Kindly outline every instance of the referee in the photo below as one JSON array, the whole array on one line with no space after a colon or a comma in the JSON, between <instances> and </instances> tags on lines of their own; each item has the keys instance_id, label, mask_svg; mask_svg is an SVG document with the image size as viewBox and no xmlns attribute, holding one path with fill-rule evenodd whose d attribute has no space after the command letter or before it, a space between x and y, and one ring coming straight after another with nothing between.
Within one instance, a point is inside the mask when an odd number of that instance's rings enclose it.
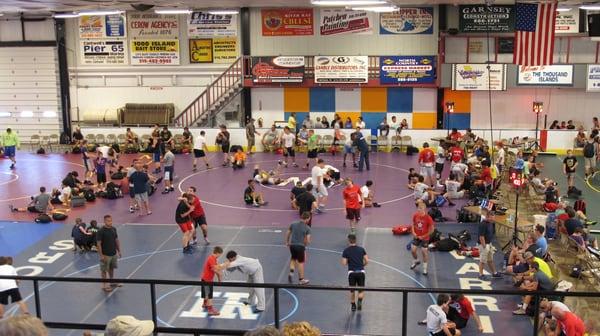
<instances>
[{"instance_id":1,"label":"referee","mask_svg":"<svg viewBox=\"0 0 600 336\"><path fill-rule=\"evenodd\" d=\"M368 256L364 248L356 245L356 235L351 233L348 237L349 246L342 252L342 264L348 266L348 278L349 286L354 287L365 287L365 267L368 263ZM358 290L358 303L356 303L354 290L350 291L351 311L362 310L362 302L364 297L364 293L362 290Z\"/></svg>"}]
</instances>

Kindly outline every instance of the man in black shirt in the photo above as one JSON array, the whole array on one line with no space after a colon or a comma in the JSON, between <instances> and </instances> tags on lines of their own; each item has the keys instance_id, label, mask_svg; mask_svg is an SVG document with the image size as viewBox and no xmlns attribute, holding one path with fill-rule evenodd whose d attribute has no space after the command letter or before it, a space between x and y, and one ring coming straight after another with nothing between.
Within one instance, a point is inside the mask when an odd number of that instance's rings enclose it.
<instances>
[{"instance_id":1,"label":"man in black shirt","mask_svg":"<svg viewBox=\"0 0 600 336\"><path fill-rule=\"evenodd\" d=\"M310 213L310 217L307 222L307 225L310 226L312 225L312 211L317 209L317 202L315 197L312 192L313 186L310 182L305 187L305 191L294 198L293 203L293 207L299 210L299 215L302 216L302 213L306 212Z\"/></svg>"},{"instance_id":2,"label":"man in black shirt","mask_svg":"<svg viewBox=\"0 0 600 336\"><path fill-rule=\"evenodd\" d=\"M183 254L189 254L193 253L193 247L189 244L193 236L194 232L193 224L192 223L191 214L194 210L193 201L193 195L187 194L183 194L181 198L179 198L180 201L176 209L175 220L179 226L183 234L182 240Z\"/></svg>"},{"instance_id":3,"label":"man in black shirt","mask_svg":"<svg viewBox=\"0 0 600 336\"><path fill-rule=\"evenodd\" d=\"M348 269L348 278L349 286L365 287L365 267L368 263L368 256L364 248L356 245L356 235L350 234L348 237L349 246L342 252L342 265L347 265ZM352 311L358 310L362 310L362 303L364 296L364 292L359 289L358 298L358 304L355 303L355 297L354 290L351 290L350 294L351 308Z\"/></svg>"},{"instance_id":4,"label":"man in black shirt","mask_svg":"<svg viewBox=\"0 0 600 336\"><path fill-rule=\"evenodd\" d=\"M192 133L190 132L188 127L185 127L182 135L183 135L182 143L181 143L184 147L187 146L187 148L191 150L193 145L193 140Z\"/></svg>"},{"instance_id":5,"label":"man in black shirt","mask_svg":"<svg viewBox=\"0 0 600 336\"><path fill-rule=\"evenodd\" d=\"M300 182L299 180L291 190L291 192L290 196L291 200L292 208L297 209L297 208L294 204L294 200L301 194L307 190L303 187L301 180Z\"/></svg>"},{"instance_id":6,"label":"man in black shirt","mask_svg":"<svg viewBox=\"0 0 600 336\"><path fill-rule=\"evenodd\" d=\"M163 155L166 151L165 149L166 145L170 145L172 146L174 145L173 136L171 132L168 128L167 126L164 126L162 130L160 132L160 140L161 152Z\"/></svg>"},{"instance_id":7,"label":"man in black shirt","mask_svg":"<svg viewBox=\"0 0 600 336\"><path fill-rule=\"evenodd\" d=\"M484 265L487 264L494 278L500 278L501 274L496 270L493 258L495 248L492 244L494 232L495 215L495 211L488 211L486 219L481 221L478 226L478 239L480 255L479 270L479 278L485 281L484 270Z\"/></svg>"},{"instance_id":8,"label":"man in black shirt","mask_svg":"<svg viewBox=\"0 0 600 336\"><path fill-rule=\"evenodd\" d=\"M107 279L105 278L113 279L114 275L114 271L117 267L117 259L121 257L121 250L116 228L113 227L112 219L111 215L104 215L104 226L97 232L97 251L100 258L100 266L102 279ZM113 283L109 284L104 282L102 287L104 291L109 292L113 291L113 287L120 287L122 284Z\"/></svg>"}]
</instances>

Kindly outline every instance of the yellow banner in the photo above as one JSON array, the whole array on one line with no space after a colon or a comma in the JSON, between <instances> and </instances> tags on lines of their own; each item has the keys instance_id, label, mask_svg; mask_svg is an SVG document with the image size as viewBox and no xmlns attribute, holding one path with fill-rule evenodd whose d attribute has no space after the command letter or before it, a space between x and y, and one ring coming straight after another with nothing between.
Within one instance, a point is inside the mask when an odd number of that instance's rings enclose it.
<instances>
[{"instance_id":1,"label":"yellow banner","mask_svg":"<svg viewBox=\"0 0 600 336\"><path fill-rule=\"evenodd\" d=\"M237 38L233 37L225 37L221 38L213 38L213 63L232 63L239 57Z\"/></svg>"},{"instance_id":2,"label":"yellow banner","mask_svg":"<svg viewBox=\"0 0 600 336\"><path fill-rule=\"evenodd\" d=\"M213 39L190 39L189 43L190 63L213 63Z\"/></svg>"}]
</instances>

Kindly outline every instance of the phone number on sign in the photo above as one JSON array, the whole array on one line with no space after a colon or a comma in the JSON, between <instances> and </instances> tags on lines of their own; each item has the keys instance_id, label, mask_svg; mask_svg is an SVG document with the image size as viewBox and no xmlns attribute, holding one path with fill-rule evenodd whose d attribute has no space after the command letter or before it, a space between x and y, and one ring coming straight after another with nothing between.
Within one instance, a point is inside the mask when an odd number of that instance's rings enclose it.
<instances>
[{"instance_id":1,"label":"phone number on sign","mask_svg":"<svg viewBox=\"0 0 600 336\"><path fill-rule=\"evenodd\" d=\"M138 62L140 64L172 64L174 60L170 59L166 59L162 58L160 59L139 59Z\"/></svg>"}]
</instances>

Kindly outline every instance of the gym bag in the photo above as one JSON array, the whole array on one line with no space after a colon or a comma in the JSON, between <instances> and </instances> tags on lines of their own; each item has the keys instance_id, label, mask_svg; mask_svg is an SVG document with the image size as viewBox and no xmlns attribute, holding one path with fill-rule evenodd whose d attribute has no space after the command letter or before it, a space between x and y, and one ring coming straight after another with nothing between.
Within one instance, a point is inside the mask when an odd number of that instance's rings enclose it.
<instances>
[{"instance_id":1,"label":"gym bag","mask_svg":"<svg viewBox=\"0 0 600 336\"><path fill-rule=\"evenodd\" d=\"M52 217L53 220L61 221L67 219L68 216L66 214L57 212L53 214Z\"/></svg>"},{"instance_id":2,"label":"gym bag","mask_svg":"<svg viewBox=\"0 0 600 336\"><path fill-rule=\"evenodd\" d=\"M457 238L456 238L451 235L448 238L442 239L435 244L436 247L438 251L444 252L448 252L459 249L460 247L460 243Z\"/></svg>"},{"instance_id":3,"label":"gym bag","mask_svg":"<svg viewBox=\"0 0 600 336\"><path fill-rule=\"evenodd\" d=\"M96 200L96 196L93 191L94 190L89 189L85 189L83 192L83 196L84 198L87 202L91 202Z\"/></svg>"},{"instance_id":4,"label":"gym bag","mask_svg":"<svg viewBox=\"0 0 600 336\"><path fill-rule=\"evenodd\" d=\"M411 226L409 225L399 225L392 228L392 233L395 235L407 235L411 233Z\"/></svg>"},{"instance_id":5,"label":"gym bag","mask_svg":"<svg viewBox=\"0 0 600 336\"><path fill-rule=\"evenodd\" d=\"M50 223L52 221L51 217L46 214L39 214L34 221L37 223Z\"/></svg>"}]
</instances>

